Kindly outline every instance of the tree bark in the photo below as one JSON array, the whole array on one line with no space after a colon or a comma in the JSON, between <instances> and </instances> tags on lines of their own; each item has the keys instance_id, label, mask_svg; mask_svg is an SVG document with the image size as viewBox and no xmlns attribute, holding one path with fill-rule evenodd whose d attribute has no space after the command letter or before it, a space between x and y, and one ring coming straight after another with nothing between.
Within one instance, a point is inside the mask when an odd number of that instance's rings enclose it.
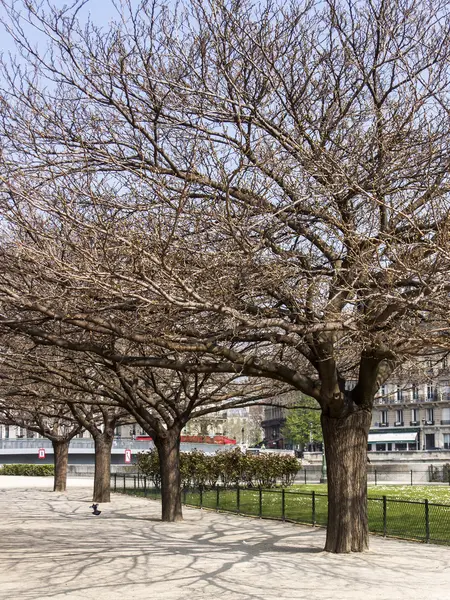
<instances>
[{"instance_id":1,"label":"tree bark","mask_svg":"<svg viewBox=\"0 0 450 600\"><path fill-rule=\"evenodd\" d=\"M104 432L94 436L95 454L94 490L93 491L93 501L98 503L103 502L110 502L110 478L111 456L111 452L113 440L113 435Z\"/></svg>"},{"instance_id":2,"label":"tree bark","mask_svg":"<svg viewBox=\"0 0 450 600\"><path fill-rule=\"evenodd\" d=\"M52 441L52 443L54 454L54 486L53 491L60 492L66 491L67 479L68 463L69 441Z\"/></svg>"},{"instance_id":3,"label":"tree bark","mask_svg":"<svg viewBox=\"0 0 450 600\"><path fill-rule=\"evenodd\" d=\"M358 410L343 418L331 418L322 414L321 418L327 465L328 491L328 521L325 551L336 553L361 552L368 549L367 486L367 442L371 419L370 411Z\"/></svg>"},{"instance_id":4,"label":"tree bark","mask_svg":"<svg viewBox=\"0 0 450 600\"><path fill-rule=\"evenodd\" d=\"M162 521L172 522L181 521L183 518L182 514L181 493L180 456L180 430L178 429L168 430L164 437L155 436L154 440L159 456L161 475Z\"/></svg>"}]
</instances>

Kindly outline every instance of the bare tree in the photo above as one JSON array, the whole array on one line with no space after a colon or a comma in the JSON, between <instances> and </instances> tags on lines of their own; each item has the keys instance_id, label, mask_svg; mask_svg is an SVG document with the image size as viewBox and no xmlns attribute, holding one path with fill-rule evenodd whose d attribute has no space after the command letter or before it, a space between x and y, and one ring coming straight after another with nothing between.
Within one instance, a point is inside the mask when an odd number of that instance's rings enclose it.
<instances>
[{"instance_id":1,"label":"bare tree","mask_svg":"<svg viewBox=\"0 0 450 600\"><path fill-rule=\"evenodd\" d=\"M66 404L52 402L50 390L44 386L33 386L28 388L22 384L18 386L7 386L5 391L4 380L2 376L0 398L0 421L7 424L11 423L37 433L50 440L53 448L54 466L54 485L53 490L57 492L65 492L67 485L69 442L82 430L82 426L73 417Z\"/></svg>"},{"instance_id":2,"label":"bare tree","mask_svg":"<svg viewBox=\"0 0 450 600\"><path fill-rule=\"evenodd\" d=\"M162 519L166 521L182 520L181 481L179 463L181 430L191 418L201 417L222 410L252 405L283 390L282 386L234 375L192 374L160 369L122 365L89 352L73 352L56 348L32 334L38 344L28 342L27 337L17 333L4 336L5 353L0 362L0 373L6 410L11 397L20 395L27 398L27 405L13 403L15 419L25 419L26 407L31 406L44 422L49 413L61 407L93 436L95 447L94 502L106 502L110 501L110 471L111 451L115 426L125 422L137 422L153 439L159 454L161 467ZM46 399L36 404L35 400L45 387ZM62 336L60 346L72 345L69 339ZM89 348L90 344L79 343L79 347Z\"/></svg>"},{"instance_id":3,"label":"bare tree","mask_svg":"<svg viewBox=\"0 0 450 600\"><path fill-rule=\"evenodd\" d=\"M267 2L257 9L248 2L192 1L177 7L177 13L145 1L125 18L105 31L78 23L75 8L38 10L26 3L26 17L47 35L51 49L43 56L24 37L16 3L3 2L10 17L7 24L29 66L5 65L8 84L3 93L2 161L5 240L0 284L3 326L28 333L38 342L92 353L124 369L164 367L182 373L230 373L271 379L301 391L319 402L329 473L329 513L326 550L336 552L362 551L368 546L366 496L366 445L374 396L380 384L404 361L448 347L449 227L448 3L390 1L298 3L286 7Z\"/></svg>"}]
</instances>

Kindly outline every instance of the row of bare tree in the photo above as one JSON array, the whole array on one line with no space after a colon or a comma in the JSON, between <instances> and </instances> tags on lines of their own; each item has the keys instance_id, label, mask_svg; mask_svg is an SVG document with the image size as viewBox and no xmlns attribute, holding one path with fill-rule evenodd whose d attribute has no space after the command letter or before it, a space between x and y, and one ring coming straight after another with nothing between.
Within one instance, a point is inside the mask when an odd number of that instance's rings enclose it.
<instances>
[{"instance_id":1,"label":"row of bare tree","mask_svg":"<svg viewBox=\"0 0 450 600\"><path fill-rule=\"evenodd\" d=\"M55 476L54 491L66 491L69 443L80 431L85 430L91 434L95 446L94 502L109 502L111 455L115 428L121 424L137 422L153 439L158 451L161 468L162 492L162 520L172 521L182 519L181 498L181 484L179 462L181 430L190 419L222 410L250 405L277 391L245 377L200 375L146 368L132 369L85 352L71 352L35 343L26 336L9 332L2 339L2 356L0 360L0 422L17 425L38 433L51 440L54 451Z\"/></svg>"},{"instance_id":2,"label":"row of bare tree","mask_svg":"<svg viewBox=\"0 0 450 600\"><path fill-rule=\"evenodd\" d=\"M243 381L267 391L271 386L298 390L316 399L320 407L328 468L329 513L326 549L333 552L363 551L368 545L366 494L366 447L374 396L380 385L404 362L449 350L448 296L450 287L449 192L450 130L449 107L450 31L448 1L360 0L300 0L287 4L270 0L256 5L248 0L186 0L171 8L158 0L121 1L117 19L102 29L84 17L82 1L61 9L25 1L3 0L5 26L17 44L18 57L4 59L1 99L1 201L0 325L7 341L13 333L43 370L98 404L98 395L126 407L140 425L154 436L172 490L180 426L193 413L208 410L212 396L233 396ZM178 518L178 502L168 502L170 519ZM39 31L39 45L32 42L32 30Z\"/></svg>"}]
</instances>

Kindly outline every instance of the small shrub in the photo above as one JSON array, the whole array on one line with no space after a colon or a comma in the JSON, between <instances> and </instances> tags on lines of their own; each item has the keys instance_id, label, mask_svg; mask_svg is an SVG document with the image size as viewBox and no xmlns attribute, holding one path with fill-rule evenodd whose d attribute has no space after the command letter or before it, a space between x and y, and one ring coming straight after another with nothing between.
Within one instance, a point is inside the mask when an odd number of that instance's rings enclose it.
<instances>
[{"instance_id":1,"label":"small shrub","mask_svg":"<svg viewBox=\"0 0 450 600\"><path fill-rule=\"evenodd\" d=\"M38 464L11 464L9 465L3 465L0 469L0 475L23 476L54 476L54 465Z\"/></svg>"}]
</instances>

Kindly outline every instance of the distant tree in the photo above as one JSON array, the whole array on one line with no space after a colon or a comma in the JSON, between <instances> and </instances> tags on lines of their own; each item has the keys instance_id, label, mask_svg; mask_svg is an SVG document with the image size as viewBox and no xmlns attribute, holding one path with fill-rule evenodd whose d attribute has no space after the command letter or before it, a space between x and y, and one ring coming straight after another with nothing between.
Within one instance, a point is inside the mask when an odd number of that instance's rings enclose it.
<instances>
[{"instance_id":1,"label":"distant tree","mask_svg":"<svg viewBox=\"0 0 450 600\"><path fill-rule=\"evenodd\" d=\"M310 442L323 442L323 437L320 418L320 411L318 408L314 409L315 401L311 401L311 408L303 408L287 409L286 420L282 430L283 437L303 447Z\"/></svg>"},{"instance_id":2,"label":"distant tree","mask_svg":"<svg viewBox=\"0 0 450 600\"><path fill-rule=\"evenodd\" d=\"M67 484L69 443L82 430L82 426L73 416L66 403L52 402L52 395L49 387L41 384L27 389L27 386L13 387L6 388L2 385L0 389L0 423L13 424L39 434L51 441L53 449L54 469L54 483L53 490L57 492L65 492Z\"/></svg>"}]
</instances>

